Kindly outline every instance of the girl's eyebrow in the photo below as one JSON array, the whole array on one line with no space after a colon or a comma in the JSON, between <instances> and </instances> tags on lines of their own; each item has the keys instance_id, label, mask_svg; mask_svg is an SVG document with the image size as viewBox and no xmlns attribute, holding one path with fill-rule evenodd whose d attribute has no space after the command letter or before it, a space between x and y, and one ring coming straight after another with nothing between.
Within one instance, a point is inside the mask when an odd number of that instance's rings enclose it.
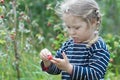
<instances>
[{"instance_id":1,"label":"girl's eyebrow","mask_svg":"<svg viewBox=\"0 0 120 80\"><path fill-rule=\"evenodd\" d=\"M75 27L73 28L81 27L81 25L73 25L75 26L64 25L67 27Z\"/></svg>"},{"instance_id":2,"label":"girl's eyebrow","mask_svg":"<svg viewBox=\"0 0 120 80\"><path fill-rule=\"evenodd\" d=\"M81 27L81 25L75 25L72 27Z\"/></svg>"}]
</instances>

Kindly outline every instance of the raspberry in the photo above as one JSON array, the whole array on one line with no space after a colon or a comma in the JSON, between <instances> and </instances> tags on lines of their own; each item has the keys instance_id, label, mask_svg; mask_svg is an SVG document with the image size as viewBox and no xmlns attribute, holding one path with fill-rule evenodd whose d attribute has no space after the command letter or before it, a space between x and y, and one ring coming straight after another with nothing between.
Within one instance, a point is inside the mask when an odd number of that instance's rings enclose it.
<instances>
[{"instance_id":1,"label":"raspberry","mask_svg":"<svg viewBox=\"0 0 120 80\"><path fill-rule=\"evenodd\" d=\"M1 2L3 5L4 1L5 0L0 0L0 4Z\"/></svg>"},{"instance_id":2,"label":"raspberry","mask_svg":"<svg viewBox=\"0 0 120 80\"><path fill-rule=\"evenodd\" d=\"M52 55L49 55L47 56L48 60L52 60L53 59Z\"/></svg>"}]
</instances>

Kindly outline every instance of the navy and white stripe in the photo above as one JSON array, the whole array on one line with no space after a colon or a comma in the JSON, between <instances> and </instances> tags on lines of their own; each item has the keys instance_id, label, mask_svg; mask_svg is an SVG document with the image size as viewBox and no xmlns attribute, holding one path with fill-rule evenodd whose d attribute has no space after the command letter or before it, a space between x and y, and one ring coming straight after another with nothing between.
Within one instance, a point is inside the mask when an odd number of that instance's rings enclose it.
<instances>
[{"instance_id":1,"label":"navy and white stripe","mask_svg":"<svg viewBox=\"0 0 120 80\"><path fill-rule=\"evenodd\" d=\"M108 51L105 43L102 38L99 38L95 43L91 45L92 46L88 48L86 47L87 43L84 43L76 44L72 41L74 40L69 40L63 44L63 45L57 52L56 57L59 58L63 58L61 54L64 51L66 54L68 58L70 63L73 65L73 70L72 74L68 74L67 72L59 70L53 63L51 66L50 66L48 71L47 72L51 74L57 74L62 73L62 80L98 80L103 79L106 71L106 67L107 68L110 57L109 51Z\"/></svg>"}]
</instances>

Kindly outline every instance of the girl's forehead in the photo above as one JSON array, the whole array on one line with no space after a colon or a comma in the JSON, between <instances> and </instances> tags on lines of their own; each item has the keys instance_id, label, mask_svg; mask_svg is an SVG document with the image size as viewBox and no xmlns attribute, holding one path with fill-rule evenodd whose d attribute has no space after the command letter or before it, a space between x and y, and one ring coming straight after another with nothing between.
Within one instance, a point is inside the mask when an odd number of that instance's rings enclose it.
<instances>
[{"instance_id":1,"label":"girl's forehead","mask_svg":"<svg viewBox=\"0 0 120 80\"><path fill-rule=\"evenodd\" d=\"M85 22L83 18L79 16L75 16L70 14L64 14L62 18L65 22L71 22L69 21L74 22Z\"/></svg>"},{"instance_id":2,"label":"girl's forehead","mask_svg":"<svg viewBox=\"0 0 120 80\"><path fill-rule=\"evenodd\" d=\"M77 17L75 16L70 13L65 13L64 12L63 17Z\"/></svg>"},{"instance_id":3,"label":"girl's forehead","mask_svg":"<svg viewBox=\"0 0 120 80\"><path fill-rule=\"evenodd\" d=\"M87 25L87 24L81 17L70 15L65 15L64 17L63 15L63 20L65 24L65 25L70 26L78 26Z\"/></svg>"}]
</instances>

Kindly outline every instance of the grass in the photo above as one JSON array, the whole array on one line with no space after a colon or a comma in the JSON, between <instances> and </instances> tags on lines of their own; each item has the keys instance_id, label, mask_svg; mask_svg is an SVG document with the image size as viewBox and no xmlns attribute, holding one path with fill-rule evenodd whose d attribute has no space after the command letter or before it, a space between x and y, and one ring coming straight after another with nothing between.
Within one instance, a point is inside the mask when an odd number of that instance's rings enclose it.
<instances>
[{"instance_id":1,"label":"grass","mask_svg":"<svg viewBox=\"0 0 120 80\"><path fill-rule=\"evenodd\" d=\"M26 51L28 50L24 50L19 52L20 56L18 57L20 57L19 64L20 76L20 80L61 80L61 75L53 75L47 74L47 73L42 71L40 66L40 62L39 53L34 51L34 49L29 49L31 50ZM8 50L1 49L5 51L4 52L0 52L0 80L18 80L17 77L16 67L15 62L14 51L12 50L15 50L11 48L13 47L9 47ZM105 79L106 80L118 80L120 79L119 72L118 73L119 68L118 67L116 68L115 66L116 70L114 73L109 70L109 68Z\"/></svg>"},{"instance_id":2,"label":"grass","mask_svg":"<svg viewBox=\"0 0 120 80\"><path fill-rule=\"evenodd\" d=\"M42 71L39 62L40 64L40 61L39 54L35 53L37 54L31 53L20 53L20 63L19 61L20 67L19 65L20 73L20 80L54 80L58 79L56 80L61 80L61 75L53 75L47 74L47 73ZM14 57L14 53L12 52L4 54L4 56L0 56L0 80L18 80L17 77L17 75L15 67L16 67L14 63L15 59ZM120 78L120 76L119 75L115 75L115 73L108 72L106 76L106 79L104 80L119 80Z\"/></svg>"},{"instance_id":3,"label":"grass","mask_svg":"<svg viewBox=\"0 0 120 80\"><path fill-rule=\"evenodd\" d=\"M20 80L57 80L55 79L60 80L60 75L50 75L45 72L42 71L40 65L40 61L39 54L35 53L37 54L31 53L20 53L19 69L20 71ZM15 63L14 52L10 51L7 52L9 53L5 53L2 55L0 55L0 80L18 80L17 77L16 67Z\"/></svg>"}]
</instances>

